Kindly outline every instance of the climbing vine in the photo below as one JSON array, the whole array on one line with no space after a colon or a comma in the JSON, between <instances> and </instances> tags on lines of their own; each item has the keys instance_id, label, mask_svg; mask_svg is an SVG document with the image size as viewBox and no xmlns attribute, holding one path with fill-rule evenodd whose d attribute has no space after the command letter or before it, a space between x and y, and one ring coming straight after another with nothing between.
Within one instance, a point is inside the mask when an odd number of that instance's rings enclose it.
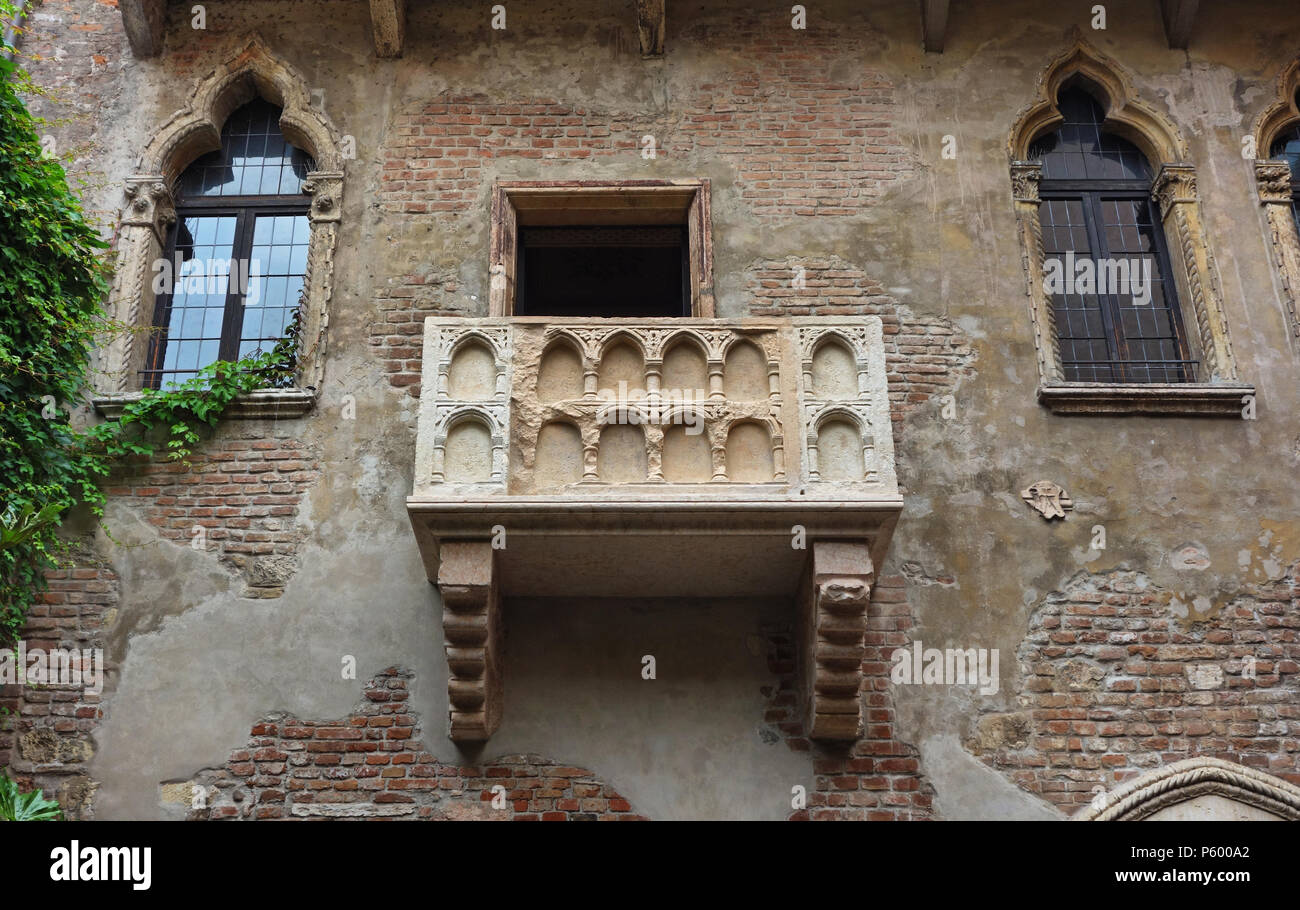
<instances>
[{"instance_id":1,"label":"climbing vine","mask_svg":"<svg viewBox=\"0 0 1300 910\"><path fill-rule=\"evenodd\" d=\"M104 496L98 483L122 457L151 455L160 444L171 459L185 460L235 397L259 388L292 386L297 367L298 319L271 352L208 366L186 382L165 390L152 390L127 405L119 417L86 429L73 418L91 386L90 351L116 330L101 307L111 284L107 245L86 218L58 160L43 149L34 119L18 94L26 79L13 60L0 57L0 646L16 638L34 601L45 588L45 573L67 556L67 544L58 535L59 522L74 505L83 504L101 518ZM0 0L0 20L13 13L7 0Z\"/></svg>"}]
</instances>

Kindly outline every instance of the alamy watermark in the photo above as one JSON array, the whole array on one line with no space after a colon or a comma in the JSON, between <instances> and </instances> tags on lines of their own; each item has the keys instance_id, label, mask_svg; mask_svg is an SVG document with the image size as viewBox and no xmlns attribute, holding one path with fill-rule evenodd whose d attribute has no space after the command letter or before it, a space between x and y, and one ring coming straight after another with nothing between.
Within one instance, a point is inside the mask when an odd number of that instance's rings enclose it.
<instances>
[{"instance_id":1,"label":"alamy watermark","mask_svg":"<svg viewBox=\"0 0 1300 910\"><path fill-rule=\"evenodd\" d=\"M897 685L979 685L981 695L993 695L999 691L999 650L979 648L957 649L924 648L922 641L916 640L910 648L897 648L891 654L891 680Z\"/></svg>"},{"instance_id":2,"label":"alamy watermark","mask_svg":"<svg viewBox=\"0 0 1300 910\"><path fill-rule=\"evenodd\" d=\"M629 389L627 381L619 380L617 391L609 388L601 388L596 395L605 405L597 415L598 422L607 425L629 424L682 425L688 435L697 435L704 431L702 404L709 396L703 389L674 389L649 392L643 389Z\"/></svg>"},{"instance_id":3,"label":"alamy watermark","mask_svg":"<svg viewBox=\"0 0 1300 910\"><path fill-rule=\"evenodd\" d=\"M172 259L158 258L151 267L154 273L153 290L156 294L214 295L227 293L233 280L244 300L245 307L256 305L260 298L261 263L256 259L195 258L183 261L179 250Z\"/></svg>"},{"instance_id":4,"label":"alamy watermark","mask_svg":"<svg viewBox=\"0 0 1300 910\"><path fill-rule=\"evenodd\" d=\"M25 685L30 684L79 687L89 694L101 694L104 681L104 657L102 649L55 649L28 648L26 642L20 640L14 648L0 650L0 685Z\"/></svg>"},{"instance_id":5,"label":"alamy watermark","mask_svg":"<svg viewBox=\"0 0 1300 910\"><path fill-rule=\"evenodd\" d=\"M1049 295L1065 295L1088 296L1096 294L1119 295L1130 295L1135 305L1149 305L1152 300L1152 272L1150 259L1142 257L1124 258L1077 256L1071 250L1062 257L1047 257L1044 262L1043 289Z\"/></svg>"}]
</instances>

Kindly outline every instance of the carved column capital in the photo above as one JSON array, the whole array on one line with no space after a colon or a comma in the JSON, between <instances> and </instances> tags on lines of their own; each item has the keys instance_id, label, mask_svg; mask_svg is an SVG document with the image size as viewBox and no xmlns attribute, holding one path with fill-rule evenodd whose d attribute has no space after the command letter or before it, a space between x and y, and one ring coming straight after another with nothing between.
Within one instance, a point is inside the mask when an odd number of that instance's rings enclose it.
<instances>
[{"instance_id":1,"label":"carved column capital","mask_svg":"<svg viewBox=\"0 0 1300 910\"><path fill-rule=\"evenodd\" d=\"M439 549L438 585L443 603L444 640L450 675L448 683L449 705L449 737L457 741L487 741L499 724L502 710L501 643L501 616L495 553L490 540L477 541L445 541Z\"/></svg>"},{"instance_id":2,"label":"carved column capital","mask_svg":"<svg viewBox=\"0 0 1300 910\"><path fill-rule=\"evenodd\" d=\"M1196 176L1194 167L1189 165L1171 164L1163 164L1152 188L1152 198L1158 204L1162 219L1166 215L1172 206L1179 203L1192 203L1196 201Z\"/></svg>"},{"instance_id":3,"label":"carved column capital","mask_svg":"<svg viewBox=\"0 0 1300 910\"><path fill-rule=\"evenodd\" d=\"M313 197L309 217L312 223L337 222L341 220L341 203L343 176L342 172L311 172L302 185L302 192Z\"/></svg>"},{"instance_id":4,"label":"carved column capital","mask_svg":"<svg viewBox=\"0 0 1300 910\"><path fill-rule=\"evenodd\" d=\"M803 698L809 737L820 740L853 741L859 738L862 725L861 695L867 614L874 581L874 569L866 541L812 541L809 571L805 575L801 614L801 651Z\"/></svg>"},{"instance_id":5,"label":"carved column capital","mask_svg":"<svg viewBox=\"0 0 1300 910\"><path fill-rule=\"evenodd\" d=\"M1254 165L1259 196L1262 203L1274 203L1289 204L1293 201L1292 178L1291 170L1287 162L1275 160L1257 160Z\"/></svg>"},{"instance_id":6,"label":"carved column capital","mask_svg":"<svg viewBox=\"0 0 1300 910\"><path fill-rule=\"evenodd\" d=\"M176 220L174 197L164 177L160 175L143 175L126 178L123 192L127 202L122 221L123 226L135 226L151 228L160 244L165 243L166 232Z\"/></svg>"},{"instance_id":7,"label":"carved column capital","mask_svg":"<svg viewBox=\"0 0 1300 910\"><path fill-rule=\"evenodd\" d=\"M1038 162L1018 161L1011 164L1011 175L1014 201L1036 204L1040 203L1039 188L1042 177L1042 165Z\"/></svg>"}]
</instances>

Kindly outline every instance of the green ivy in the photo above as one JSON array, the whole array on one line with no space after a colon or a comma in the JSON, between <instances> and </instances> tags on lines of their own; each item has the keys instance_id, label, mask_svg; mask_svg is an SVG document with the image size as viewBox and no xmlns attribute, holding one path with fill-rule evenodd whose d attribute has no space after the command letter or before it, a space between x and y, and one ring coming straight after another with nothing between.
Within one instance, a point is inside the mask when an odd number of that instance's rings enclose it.
<instances>
[{"instance_id":1,"label":"green ivy","mask_svg":"<svg viewBox=\"0 0 1300 910\"><path fill-rule=\"evenodd\" d=\"M61 821L62 815L58 802L45 797L40 789L24 793L19 791L18 784L5 773L0 773L0 821Z\"/></svg>"},{"instance_id":2,"label":"green ivy","mask_svg":"<svg viewBox=\"0 0 1300 910\"><path fill-rule=\"evenodd\" d=\"M0 514L4 523L0 563L0 626L12 637L61 549L56 538L57 517L78 499L98 504L98 462L87 457L62 403L76 401L86 384L88 356L102 315L99 304L110 286L103 256L106 245L85 218L58 161L43 154L34 120L18 96L13 81L17 68L12 60L0 59Z\"/></svg>"},{"instance_id":3,"label":"green ivy","mask_svg":"<svg viewBox=\"0 0 1300 910\"><path fill-rule=\"evenodd\" d=\"M31 605L45 588L45 572L60 565L68 547L58 534L58 521L73 505L85 504L101 518L104 495L98 485L118 458L153 454L153 442L162 437L169 458L184 461L199 442L201 429L215 425L226 406L239 395L261 388L292 386L297 365L298 319L274 350L234 362L217 362L177 387L147 392L139 401L129 403L119 417L82 432L73 425L71 413L92 387L88 354L114 330L101 306L111 285L106 244L87 220L58 160L44 155L35 121L17 93L27 80L13 61L0 57L0 644L17 638ZM13 12L7 0L0 0L0 19Z\"/></svg>"}]
</instances>

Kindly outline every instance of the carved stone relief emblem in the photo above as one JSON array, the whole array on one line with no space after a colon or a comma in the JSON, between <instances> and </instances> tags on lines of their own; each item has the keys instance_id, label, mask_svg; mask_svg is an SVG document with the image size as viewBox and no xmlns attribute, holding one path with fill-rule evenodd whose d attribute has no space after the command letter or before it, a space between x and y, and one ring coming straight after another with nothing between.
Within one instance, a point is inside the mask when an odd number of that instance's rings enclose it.
<instances>
[{"instance_id":1,"label":"carved stone relief emblem","mask_svg":"<svg viewBox=\"0 0 1300 910\"><path fill-rule=\"evenodd\" d=\"M1021 492L1022 499L1032 508L1039 512L1045 519L1064 518L1067 510L1072 509L1073 504L1072 500L1064 489L1052 481L1039 480Z\"/></svg>"}]
</instances>

